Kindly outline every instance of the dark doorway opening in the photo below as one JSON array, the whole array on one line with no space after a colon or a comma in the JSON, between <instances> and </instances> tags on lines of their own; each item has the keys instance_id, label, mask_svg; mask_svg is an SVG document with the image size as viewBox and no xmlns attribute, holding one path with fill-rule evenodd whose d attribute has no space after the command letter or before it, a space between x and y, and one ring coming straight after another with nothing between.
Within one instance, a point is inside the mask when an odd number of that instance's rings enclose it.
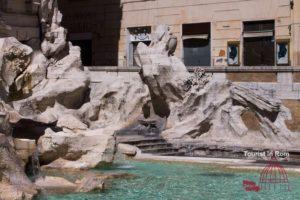
<instances>
[{"instance_id":1,"label":"dark doorway opening","mask_svg":"<svg viewBox=\"0 0 300 200\"><path fill-rule=\"evenodd\" d=\"M274 65L275 57L274 52L275 54L274 47L274 38L272 37L258 37L256 38L245 38L244 41L244 62L246 66L272 66Z\"/></svg>"},{"instance_id":2,"label":"dark doorway opening","mask_svg":"<svg viewBox=\"0 0 300 200\"><path fill-rule=\"evenodd\" d=\"M268 21L260 21L244 22L244 66L271 66L275 65L275 48L274 27L274 23L273 19Z\"/></svg>"},{"instance_id":3,"label":"dark doorway opening","mask_svg":"<svg viewBox=\"0 0 300 200\"><path fill-rule=\"evenodd\" d=\"M183 27L183 42L184 62L186 66L210 66L211 64L211 53L210 48L211 50L210 31L210 23L198 23L196 24L184 24Z\"/></svg>"},{"instance_id":4,"label":"dark doorway opening","mask_svg":"<svg viewBox=\"0 0 300 200\"><path fill-rule=\"evenodd\" d=\"M82 64L85 66L92 66L92 40L72 40L72 44L75 46L79 46L81 49L81 54Z\"/></svg>"}]
</instances>

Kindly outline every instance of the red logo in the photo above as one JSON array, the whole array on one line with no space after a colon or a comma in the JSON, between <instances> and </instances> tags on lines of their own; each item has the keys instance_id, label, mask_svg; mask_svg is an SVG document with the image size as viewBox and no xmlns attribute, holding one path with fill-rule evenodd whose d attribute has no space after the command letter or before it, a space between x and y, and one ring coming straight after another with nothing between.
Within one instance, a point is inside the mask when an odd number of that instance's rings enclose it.
<instances>
[{"instance_id":1,"label":"red logo","mask_svg":"<svg viewBox=\"0 0 300 200\"><path fill-rule=\"evenodd\" d=\"M278 190L289 191L291 190L287 174L284 168L278 161L275 156L272 156L271 160L261 172L260 174L259 185L258 185L254 182L250 180L245 180L244 179L243 184L244 190L248 192L253 191L258 192L262 190Z\"/></svg>"},{"instance_id":2,"label":"red logo","mask_svg":"<svg viewBox=\"0 0 300 200\"><path fill-rule=\"evenodd\" d=\"M255 182L248 180L243 180L243 186L245 190L246 191L248 192L253 191L258 192L260 191L260 187L258 185L257 186Z\"/></svg>"}]
</instances>

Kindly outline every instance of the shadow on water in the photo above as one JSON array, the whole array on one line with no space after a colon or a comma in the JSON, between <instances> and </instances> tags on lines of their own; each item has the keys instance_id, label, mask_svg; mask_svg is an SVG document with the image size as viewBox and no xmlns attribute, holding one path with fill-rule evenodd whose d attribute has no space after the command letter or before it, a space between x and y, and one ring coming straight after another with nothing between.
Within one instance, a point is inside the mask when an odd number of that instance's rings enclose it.
<instances>
[{"instance_id":1,"label":"shadow on water","mask_svg":"<svg viewBox=\"0 0 300 200\"><path fill-rule=\"evenodd\" d=\"M208 177L235 177L236 175L232 173L233 174L229 173L199 173L201 174L196 174L198 175Z\"/></svg>"}]
</instances>

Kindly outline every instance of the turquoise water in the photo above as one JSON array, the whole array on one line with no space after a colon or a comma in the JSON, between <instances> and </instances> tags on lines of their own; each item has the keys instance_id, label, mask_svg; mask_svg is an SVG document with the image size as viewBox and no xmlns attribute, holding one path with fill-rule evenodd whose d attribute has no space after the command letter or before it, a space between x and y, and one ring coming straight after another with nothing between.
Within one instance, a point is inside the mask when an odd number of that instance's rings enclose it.
<instances>
[{"instance_id":1,"label":"turquoise water","mask_svg":"<svg viewBox=\"0 0 300 200\"><path fill-rule=\"evenodd\" d=\"M246 179L251 180L257 183L259 179L259 171L246 172L234 170L227 170L218 166L180 163L146 162L128 161L117 161L113 166L99 169L102 172L124 172L137 175L137 178L115 180L110 184L108 189L103 192L84 194L58 195L39 198L39 200L118 200L211 200L230 200L249 199L253 200L266 199L278 200L282 199L289 200L295 200L300 199L300 175L288 173L291 191L275 190L255 192L246 192L243 188L242 182Z\"/></svg>"}]
</instances>

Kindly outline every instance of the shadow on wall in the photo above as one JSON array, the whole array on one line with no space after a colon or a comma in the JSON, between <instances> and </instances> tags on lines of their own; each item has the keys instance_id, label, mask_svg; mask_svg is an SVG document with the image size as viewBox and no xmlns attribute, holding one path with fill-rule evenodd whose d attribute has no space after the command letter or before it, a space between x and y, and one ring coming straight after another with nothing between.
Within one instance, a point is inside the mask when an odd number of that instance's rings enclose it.
<instances>
[{"instance_id":1,"label":"shadow on wall","mask_svg":"<svg viewBox=\"0 0 300 200\"><path fill-rule=\"evenodd\" d=\"M118 47L120 36L120 32L122 13L122 9L120 1L121 0L59 0L59 8L63 15L63 26L68 29L68 38L73 44L82 47L82 58L84 66L118 66Z\"/></svg>"}]
</instances>

